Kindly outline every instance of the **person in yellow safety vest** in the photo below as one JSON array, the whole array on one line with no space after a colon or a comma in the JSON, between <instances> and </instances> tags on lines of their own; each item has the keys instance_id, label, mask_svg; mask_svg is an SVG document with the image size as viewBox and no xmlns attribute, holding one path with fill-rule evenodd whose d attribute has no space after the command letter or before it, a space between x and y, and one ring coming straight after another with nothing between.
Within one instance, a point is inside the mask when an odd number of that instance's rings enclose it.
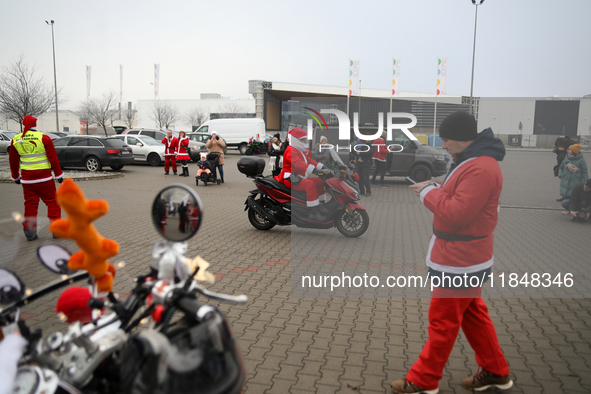
<instances>
[{"instance_id":1,"label":"person in yellow safety vest","mask_svg":"<svg viewBox=\"0 0 591 394\"><path fill-rule=\"evenodd\" d=\"M37 215L40 198L47 206L49 220L53 221L61 218L61 210L56 198L56 188L52 171L59 183L63 182L63 175L54 146L50 138L46 135L33 129L36 125L37 119L28 115L23 118L22 123L24 127L23 133L17 135L12 139L9 154L9 160L12 180L18 184L22 184L25 202L24 203L25 208L23 225L25 235L28 241L32 241L38 238L37 233Z\"/></svg>"}]
</instances>

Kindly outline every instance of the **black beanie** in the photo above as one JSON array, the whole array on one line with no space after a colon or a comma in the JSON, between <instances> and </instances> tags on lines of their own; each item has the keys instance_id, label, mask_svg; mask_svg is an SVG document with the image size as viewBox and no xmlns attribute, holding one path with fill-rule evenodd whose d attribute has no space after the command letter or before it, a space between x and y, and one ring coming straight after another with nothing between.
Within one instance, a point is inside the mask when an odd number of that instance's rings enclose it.
<instances>
[{"instance_id":1,"label":"black beanie","mask_svg":"<svg viewBox=\"0 0 591 394\"><path fill-rule=\"evenodd\" d=\"M439 129L439 136L442 138L458 141L471 141L476 139L478 134L477 131L477 123L474 117L466 111L457 111L447 116L442 122Z\"/></svg>"}]
</instances>

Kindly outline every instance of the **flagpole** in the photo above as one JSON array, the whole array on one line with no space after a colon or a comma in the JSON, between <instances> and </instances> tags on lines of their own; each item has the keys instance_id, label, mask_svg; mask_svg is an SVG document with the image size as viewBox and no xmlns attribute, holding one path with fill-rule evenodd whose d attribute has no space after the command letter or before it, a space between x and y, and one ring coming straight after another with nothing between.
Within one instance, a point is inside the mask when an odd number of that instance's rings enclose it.
<instances>
[{"instance_id":1,"label":"flagpole","mask_svg":"<svg viewBox=\"0 0 591 394\"><path fill-rule=\"evenodd\" d=\"M438 95L436 94L435 104L434 109L434 115L433 134L433 147L435 147L436 130L436 126L437 108L437 101Z\"/></svg>"},{"instance_id":2,"label":"flagpole","mask_svg":"<svg viewBox=\"0 0 591 394\"><path fill-rule=\"evenodd\" d=\"M348 117L349 115L349 102L350 92L350 88L351 87L347 86L347 106L346 111ZM350 69L351 59L348 60L349 67L349 71L350 73ZM349 78L351 77L350 75Z\"/></svg>"}]
</instances>

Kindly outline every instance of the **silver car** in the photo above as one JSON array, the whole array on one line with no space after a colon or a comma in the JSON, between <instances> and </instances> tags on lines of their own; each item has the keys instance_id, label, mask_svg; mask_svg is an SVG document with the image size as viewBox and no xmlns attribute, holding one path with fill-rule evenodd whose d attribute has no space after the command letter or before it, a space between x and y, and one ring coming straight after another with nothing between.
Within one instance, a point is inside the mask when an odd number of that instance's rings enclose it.
<instances>
[{"instance_id":1,"label":"silver car","mask_svg":"<svg viewBox=\"0 0 591 394\"><path fill-rule=\"evenodd\" d=\"M113 137L121 140L132 149L134 157L134 163L139 162L146 162L152 166L158 166L166 160L164 156L165 150L165 145L149 136L141 135L134 135L122 134Z\"/></svg>"},{"instance_id":2,"label":"silver car","mask_svg":"<svg viewBox=\"0 0 591 394\"><path fill-rule=\"evenodd\" d=\"M122 135L129 135L150 136L158 141L162 141L166 136L166 132L161 130L154 129L140 128L134 128L123 131ZM198 161L202 151L207 152L207 148L205 147L205 143L189 139L189 155L193 161ZM173 136L178 138L179 134L176 132L172 132Z\"/></svg>"},{"instance_id":3,"label":"silver car","mask_svg":"<svg viewBox=\"0 0 591 394\"><path fill-rule=\"evenodd\" d=\"M14 138L18 133L10 131L2 130L0 130L0 153L8 153L10 148L12 138Z\"/></svg>"}]
</instances>

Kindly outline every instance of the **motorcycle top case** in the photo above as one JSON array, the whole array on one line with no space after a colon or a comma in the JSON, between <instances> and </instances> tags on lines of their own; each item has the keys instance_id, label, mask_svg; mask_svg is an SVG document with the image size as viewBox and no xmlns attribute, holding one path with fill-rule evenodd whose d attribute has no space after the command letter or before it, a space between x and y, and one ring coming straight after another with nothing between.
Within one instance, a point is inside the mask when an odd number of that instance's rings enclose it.
<instances>
[{"instance_id":1,"label":"motorcycle top case","mask_svg":"<svg viewBox=\"0 0 591 394\"><path fill-rule=\"evenodd\" d=\"M254 176L261 175L265 168L265 159L257 157L251 157L245 156L238 159L237 166L240 172L248 176Z\"/></svg>"}]
</instances>

